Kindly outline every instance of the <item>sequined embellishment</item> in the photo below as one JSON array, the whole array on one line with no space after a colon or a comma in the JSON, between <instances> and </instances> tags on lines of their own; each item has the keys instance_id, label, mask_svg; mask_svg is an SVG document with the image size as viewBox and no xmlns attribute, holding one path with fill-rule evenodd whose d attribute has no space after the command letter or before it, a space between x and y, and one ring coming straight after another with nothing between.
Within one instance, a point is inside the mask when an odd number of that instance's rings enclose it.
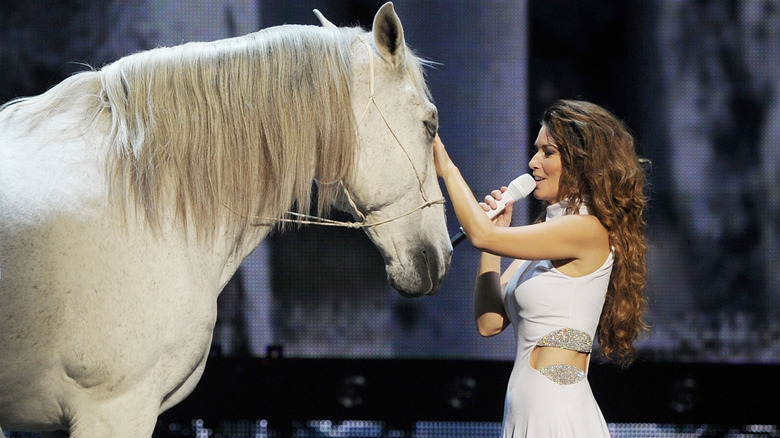
<instances>
[{"instance_id":1,"label":"sequined embellishment","mask_svg":"<svg viewBox=\"0 0 780 438\"><path fill-rule=\"evenodd\" d=\"M585 379L586 375L584 371L574 366L566 364L557 364L540 367L539 372L554 382L560 385L568 385L577 383Z\"/></svg>"},{"instance_id":2,"label":"sequined embellishment","mask_svg":"<svg viewBox=\"0 0 780 438\"><path fill-rule=\"evenodd\" d=\"M569 328L564 328L553 332L543 337L537 344L537 346L548 347L554 347L586 353L590 353L592 348L592 339L587 333L577 330Z\"/></svg>"}]
</instances>

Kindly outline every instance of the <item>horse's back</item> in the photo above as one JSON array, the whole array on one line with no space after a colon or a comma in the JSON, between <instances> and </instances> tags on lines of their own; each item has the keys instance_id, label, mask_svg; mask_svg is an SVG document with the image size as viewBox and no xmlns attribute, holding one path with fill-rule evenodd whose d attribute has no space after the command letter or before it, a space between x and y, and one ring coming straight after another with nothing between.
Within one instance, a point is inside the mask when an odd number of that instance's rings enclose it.
<instances>
[{"instance_id":1,"label":"horse's back","mask_svg":"<svg viewBox=\"0 0 780 438\"><path fill-rule=\"evenodd\" d=\"M9 221L18 220L18 215L43 215L46 209L57 211L69 206L77 208L81 198L92 196L102 182L99 156L105 144L97 116L100 83L94 71L74 76L41 95L20 100L5 107L0 113L0 202L3 208L0 212L4 225L8 225Z\"/></svg>"}]
</instances>

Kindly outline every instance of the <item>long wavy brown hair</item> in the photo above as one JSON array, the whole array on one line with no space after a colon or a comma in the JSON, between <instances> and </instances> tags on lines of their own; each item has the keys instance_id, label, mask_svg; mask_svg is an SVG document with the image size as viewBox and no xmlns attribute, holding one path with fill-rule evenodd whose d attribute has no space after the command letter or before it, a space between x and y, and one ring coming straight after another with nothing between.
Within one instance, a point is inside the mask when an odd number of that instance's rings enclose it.
<instances>
[{"instance_id":1,"label":"long wavy brown hair","mask_svg":"<svg viewBox=\"0 0 780 438\"><path fill-rule=\"evenodd\" d=\"M542 122L547 128L550 138L560 151L563 170L559 196L570 200L569 212L577 212L583 203L607 229L614 256L614 264L598 329L598 338L602 353L606 358L623 366L629 365L636 357L634 343L640 334L649 328L642 319L647 303L645 295L647 243L645 237L646 224L644 214L647 204L645 192L646 181L643 166L647 161L636 156L634 139L625 124L606 109L586 101L558 100L544 112Z\"/></svg>"}]
</instances>

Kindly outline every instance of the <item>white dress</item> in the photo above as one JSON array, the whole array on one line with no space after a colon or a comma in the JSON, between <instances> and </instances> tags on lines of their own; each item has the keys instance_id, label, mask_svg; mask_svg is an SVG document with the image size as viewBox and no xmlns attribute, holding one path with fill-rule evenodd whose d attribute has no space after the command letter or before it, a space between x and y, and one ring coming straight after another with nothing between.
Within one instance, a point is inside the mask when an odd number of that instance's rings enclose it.
<instances>
[{"instance_id":1,"label":"white dress","mask_svg":"<svg viewBox=\"0 0 780 438\"><path fill-rule=\"evenodd\" d=\"M503 437L530 437L537 438L560 437L580 437L587 438L610 437L607 425L594 397L587 379L587 373L570 366L550 367L540 371L531 367L529 362L531 351L538 345L549 345L589 353L596 332L612 269L613 259L611 253L597 271L582 277L570 277L556 270L549 260L523 262L504 290L504 307L513 327L517 345L515 363L508 383L503 420ZM567 204L563 201L547 208L547 220L552 220L563 215ZM587 210L583 207L579 214L587 214Z\"/></svg>"}]
</instances>

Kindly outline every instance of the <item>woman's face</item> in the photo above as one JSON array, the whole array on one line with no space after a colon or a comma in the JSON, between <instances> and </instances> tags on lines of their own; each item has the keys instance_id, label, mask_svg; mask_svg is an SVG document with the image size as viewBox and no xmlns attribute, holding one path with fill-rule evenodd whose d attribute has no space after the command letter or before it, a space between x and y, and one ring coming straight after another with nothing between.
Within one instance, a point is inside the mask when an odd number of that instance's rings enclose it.
<instances>
[{"instance_id":1,"label":"woman's face","mask_svg":"<svg viewBox=\"0 0 780 438\"><path fill-rule=\"evenodd\" d=\"M546 201L552 204L556 203L560 201L559 196L560 180L563 171L561 157L557 146L552 143L548 133L546 125L542 125L534 145L536 152L529 163L532 175L536 181L536 187L534 191L534 197L539 200Z\"/></svg>"}]
</instances>

